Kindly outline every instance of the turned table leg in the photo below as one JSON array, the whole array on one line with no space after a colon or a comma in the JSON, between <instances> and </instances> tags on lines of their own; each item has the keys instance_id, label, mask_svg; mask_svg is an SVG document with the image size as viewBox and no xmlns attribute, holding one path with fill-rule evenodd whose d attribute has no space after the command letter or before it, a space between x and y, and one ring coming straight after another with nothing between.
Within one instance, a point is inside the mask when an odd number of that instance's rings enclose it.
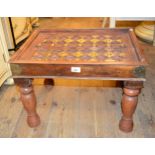
<instances>
[{"instance_id":1,"label":"turned table leg","mask_svg":"<svg viewBox=\"0 0 155 155\"><path fill-rule=\"evenodd\" d=\"M44 84L45 86L49 85L54 86L54 80L52 79L46 79L44 80Z\"/></svg>"},{"instance_id":2,"label":"turned table leg","mask_svg":"<svg viewBox=\"0 0 155 155\"><path fill-rule=\"evenodd\" d=\"M40 119L36 111L36 100L35 95L33 90L32 81L31 79L15 79L15 83L18 85L19 85L20 94L22 103L24 107L24 108L27 112L27 122L30 127L35 127L39 125L40 123Z\"/></svg>"},{"instance_id":3,"label":"turned table leg","mask_svg":"<svg viewBox=\"0 0 155 155\"><path fill-rule=\"evenodd\" d=\"M44 82L45 87L50 90L52 87L53 89L54 84L54 80L52 79L45 79Z\"/></svg>"},{"instance_id":4,"label":"turned table leg","mask_svg":"<svg viewBox=\"0 0 155 155\"><path fill-rule=\"evenodd\" d=\"M141 89L143 86L143 82L134 82L126 81L128 82L124 82L123 94L122 101L122 111L123 115L120 121L119 126L120 130L124 131L125 132L131 132L133 129L133 115L135 111L138 101L138 96L140 93Z\"/></svg>"}]
</instances>

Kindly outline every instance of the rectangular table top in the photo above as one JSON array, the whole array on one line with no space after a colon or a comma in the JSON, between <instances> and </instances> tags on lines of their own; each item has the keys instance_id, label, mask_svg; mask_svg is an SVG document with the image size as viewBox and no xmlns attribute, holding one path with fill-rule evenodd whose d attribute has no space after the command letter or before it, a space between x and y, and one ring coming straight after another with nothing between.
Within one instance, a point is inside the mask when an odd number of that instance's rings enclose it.
<instances>
[{"instance_id":1,"label":"rectangular table top","mask_svg":"<svg viewBox=\"0 0 155 155\"><path fill-rule=\"evenodd\" d=\"M122 65L133 65L137 66L146 65L146 62L133 31L133 29L125 28L117 28L112 29L74 29L52 30L53 29L48 30L38 29L34 31L24 44L13 56L10 60L10 63L25 64L100 64L100 65L104 64L108 64L113 65L111 64Z\"/></svg>"}]
</instances>

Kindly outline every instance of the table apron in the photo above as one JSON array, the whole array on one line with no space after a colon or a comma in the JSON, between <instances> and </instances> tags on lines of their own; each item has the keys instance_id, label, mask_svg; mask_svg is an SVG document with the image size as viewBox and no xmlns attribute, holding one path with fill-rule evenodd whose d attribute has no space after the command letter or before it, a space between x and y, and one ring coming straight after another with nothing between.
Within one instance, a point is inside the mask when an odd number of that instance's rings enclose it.
<instances>
[{"instance_id":1,"label":"table apron","mask_svg":"<svg viewBox=\"0 0 155 155\"><path fill-rule=\"evenodd\" d=\"M145 78L143 74L142 73L136 74L135 73L135 68L136 70L138 66L127 66L121 65L123 66L117 65L72 65L68 64L70 65L63 64L65 65L55 64L11 64L12 73L13 77L48 77L62 77L77 78L103 79L107 80L110 79L131 79L139 81L145 81Z\"/></svg>"}]
</instances>

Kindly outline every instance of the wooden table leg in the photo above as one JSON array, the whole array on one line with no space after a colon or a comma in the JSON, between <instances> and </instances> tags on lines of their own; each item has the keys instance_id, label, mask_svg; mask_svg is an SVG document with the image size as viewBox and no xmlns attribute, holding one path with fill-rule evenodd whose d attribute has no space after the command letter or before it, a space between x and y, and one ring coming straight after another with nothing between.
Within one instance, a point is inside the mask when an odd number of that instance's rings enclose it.
<instances>
[{"instance_id":1,"label":"wooden table leg","mask_svg":"<svg viewBox=\"0 0 155 155\"><path fill-rule=\"evenodd\" d=\"M21 98L22 103L24 107L27 112L27 122L30 127L35 127L39 125L40 123L40 119L36 111L36 100L35 95L33 89L32 83L32 79L15 79L15 82L19 87Z\"/></svg>"},{"instance_id":2,"label":"wooden table leg","mask_svg":"<svg viewBox=\"0 0 155 155\"><path fill-rule=\"evenodd\" d=\"M45 78L44 83L45 88L49 90L53 88L54 84L54 80L52 79L46 79Z\"/></svg>"},{"instance_id":3,"label":"wooden table leg","mask_svg":"<svg viewBox=\"0 0 155 155\"><path fill-rule=\"evenodd\" d=\"M143 86L143 82L135 82L137 81L133 82L127 81L125 82L124 83L123 93L122 102L122 111L123 115L120 121L119 126L120 130L124 131L125 132L131 132L133 129L133 115L135 111L138 101L138 95L140 94L141 90L141 89Z\"/></svg>"}]
</instances>

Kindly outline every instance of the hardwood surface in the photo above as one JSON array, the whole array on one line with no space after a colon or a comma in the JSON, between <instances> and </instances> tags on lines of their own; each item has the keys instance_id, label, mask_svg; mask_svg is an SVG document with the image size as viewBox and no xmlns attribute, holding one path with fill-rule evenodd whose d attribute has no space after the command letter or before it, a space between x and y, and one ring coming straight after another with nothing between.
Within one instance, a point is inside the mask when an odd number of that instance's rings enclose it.
<instances>
[{"instance_id":1,"label":"hardwood surface","mask_svg":"<svg viewBox=\"0 0 155 155\"><path fill-rule=\"evenodd\" d=\"M148 68L148 72L147 76L148 82L145 83L145 88L142 92L139 98L139 103L134 118L136 124L133 132L126 134L118 130L118 124L117 126L121 113L120 102L122 94L121 88L85 87L67 86L56 86L52 87L50 86L46 87L41 85L35 85L35 90L38 103L38 112L42 120L42 124L38 127L33 129L28 126L25 120L25 111L23 111L19 97L15 86L4 86L1 88L0 95L0 137L155 137L155 115L154 111L155 107L154 102L155 98L154 94L155 84L151 77L155 75L155 71L153 70L153 66L154 62L152 62L152 65ZM153 52L153 48L146 45L147 55L151 55L149 58L151 62L155 57ZM78 79L76 83L80 82ZM67 83L70 81L66 81L66 85Z\"/></svg>"},{"instance_id":2,"label":"hardwood surface","mask_svg":"<svg viewBox=\"0 0 155 155\"><path fill-rule=\"evenodd\" d=\"M112 29L108 28L103 28L101 29L52 29L36 29L21 47L12 56L9 61L11 65L12 74L15 84L19 86L20 96L23 106L27 113L27 122L30 127L37 127L40 123L40 117L37 113L37 103L32 84L32 78L63 78L84 79L107 80L114 80L123 81L124 85L122 101L121 102L122 116L118 127L124 132L131 132L134 126L133 115L136 109L138 101L138 96L141 91L143 81L145 81L145 67L147 63L132 28L116 28Z\"/></svg>"},{"instance_id":3,"label":"hardwood surface","mask_svg":"<svg viewBox=\"0 0 155 155\"><path fill-rule=\"evenodd\" d=\"M149 65L146 76L147 80L145 83L145 89L143 89L141 94L139 97L139 103L137 109L135 113L134 120L136 123L133 132L126 134L118 130L118 122L121 115L120 102L122 94L122 90L119 88L103 87L97 83L96 87L87 87L85 83L80 80L76 80L76 83L71 83L69 87L70 80L63 80L65 81L60 87L60 85L52 87L50 86L46 87L41 85L36 85L34 86L38 103L38 113L42 119L42 123L39 127L32 129L28 127L25 121L25 112L22 108L21 103L19 100L19 95L16 90L18 88L14 86L9 87L3 86L0 91L0 137L155 137L155 111L154 113L155 105L154 103L155 99L155 95L154 91L155 87L155 83L153 78L151 78L155 76L155 69L154 71L155 63L155 56L154 52L155 48L150 45L145 44L141 43L148 61Z\"/></svg>"},{"instance_id":4,"label":"hardwood surface","mask_svg":"<svg viewBox=\"0 0 155 155\"><path fill-rule=\"evenodd\" d=\"M107 28L103 29L54 29L39 29L35 30L27 40L11 58L9 62L11 63L11 67L13 78L48 78L57 77L76 78L99 79L105 80L109 79L114 80L130 80L145 81L145 69L146 63L140 47L134 34L133 29L128 28L110 29ZM81 71L72 71L72 68L77 68Z\"/></svg>"},{"instance_id":5,"label":"hardwood surface","mask_svg":"<svg viewBox=\"0 0 155 155\"><path fill-rule=\"evenodd\" d=\"M23 45L11 58L10 62L13 63L40 64L118 64L129 65L133 64L137 65L144 62L143 57L135 36L132 29L128 28L122 28L116 29L118 28L110 29L107 28L103 29L57 29L53 30L49 29L36 29L27 40Z\"/></svg>"},{"instance_id":6,"label":"hardwood surface","mask_svg":"<svg viewBox=\"0 0 155 155\"><path fill-rule=\"evenodd\" d=\"M141 43L142 46L149 62L149 66L147 70L147 81L145 84L145 88L140 95L139 102L136 113L134 118L136 123L134 131L131 133L126 134L119 131L117 124L121 115L120 108L120 103L122 92L120 88L103 88L103 86L114 86L116 85L115 81L114 83L94 80L62 80L56 79L55 82L56 86L53 87L49 86L48 87L35 85L35 90L37 98L38 104L38 112L42 119L43 124L35 129L32 129L28 127L25 121L25 111L22 110L21 102L19 100L19 95L16 90L17 88L14 86L9 87L3 86L0 91L0 137L155 137L155 115L154 111L155 107L154 101L155 99L155 95L154 91L155 87L155 83L152 77L155 76L154 66L155 68L155 56L154 52L155 48L150 45L145 44ZM37 80L33 83L41 84L43 80ZM58 97L58 93L61 93L62 95ZM65 96L70 96L69 99Z\"/></svg>"},{"instance_id":7,"label":"hardwood surface","mask_svg":"<svg viewBox=\"0 0 155 155\"><path fill-rule=\"evenodd\" d=\"M76 18L76 17L71 18L69 17L63 17L61 18L39 18L40 25L39 28L46 29L50 29L61 28L59 29L66 28L70 28L74 29L81 28L98 28L109 27L109 18L105 18L101 17L100 18L80 17ZM105 86L109 86L113 87L117 85L118 84L114 81L93 80L86 80L88 81L83 80L77 81L79 80L73 80L59 79L55 79L54 81L56 86L65 86L66 84L70 86L84 86L88 87ZM117 27L134 27L138 25L140 23L138 22L118 21L117 23ZM35 84L43 84L45 80L41 79L36 79L32 82ZM103 19L104 21L104 26L103 23Z\"/></svg>"}]
</instances>

